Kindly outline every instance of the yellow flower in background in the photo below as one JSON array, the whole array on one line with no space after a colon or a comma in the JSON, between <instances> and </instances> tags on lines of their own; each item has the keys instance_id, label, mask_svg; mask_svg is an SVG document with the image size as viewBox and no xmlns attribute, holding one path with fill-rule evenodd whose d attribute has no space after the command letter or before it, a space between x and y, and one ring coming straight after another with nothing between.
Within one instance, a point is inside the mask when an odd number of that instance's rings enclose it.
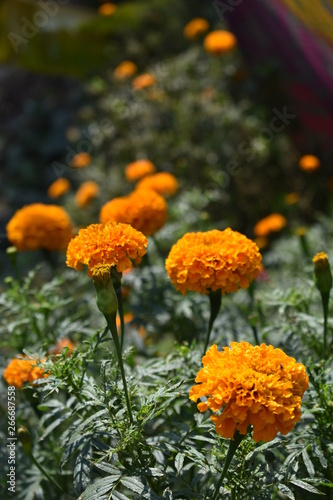
<instances>
[{"instance_id":1,"label":"yellow flower in background","mask_svg":"<svg viewBox=\"0 0 333 500\"><path fill-rule=\"evenodd\" d=\"M67 213L63 208L55 205L38 204L34 204L28 205L17 211L7 225L6 229L9 241L19 250L34 250L38 249L57 250L65 250L69 242L73 235L72 230L72 223Z\"/></svg>"},{"instance_id":2,"label":"yellow flower in background","mask_svg":"<svg viewBox=\"0 0 333 500\"><path fill-rule=\"evenodd\" d=\"M145 159L141 159L134 162L132 162L125 167L125 176L127 180L131 182L136 181L140 179L149 174L155 173L156 169L154 164L149 160Z\"/></svg>"},{"instance_id":3,"label":"yellow flower in background","mask_svg":"<svg viewBox=\"0 0 333 500\"><path fill-rule=\"evenodd\" d=\"M111 3L105 3L98 7L98 13L103 16L108 16L112 15L116 11L117 7L115 4Z\"/></svg>"},{"instance_id":4,"label":"yellow flower in background","mask_svg":"<svg viewBox=\"0 0 333 500\"><path fill-rule=\"evenodd\" d=\"M138 76L133 80L132 84L133 88L139 90L141 89L150 87L154 85L157 81L156 79L152 74L148 73L144 73L144 74Z\"/></svg>"},{"instance_id":5,"label":"yellow flower in background","mask_svg":"<svg viewBox=\"0 0 333 500\"><path fill-rule=\"evenodd\" d=\"M83 152L75 155L72 160L71 165L75 168L85 168L91 164L92 160L91 154Z\"/></svg>"},{"instance_id":6,"label":"yellow flower in background","mask_svg":"<svg viewBox=\"0 0 333 500\"><path fill-rule=\"evenodd\" d=\"M11 360L4 372L3 376L9 386L10 385L17 387L15 388L21 389L24 383L31 383L38 379L47 377L49 375L41 367L37 366L37 359L21 358L16 358Z\"/></svg>"},{"instance_id":7,"label":"yellow flower in background","mask_svg":"<svg viewBox=\"0 0 333 500\"><path fill-rule=\"evenodd\" d=\"M224 54L231 51L235 48L237 44L237 40L235 36L231 32L224 30L217 30L211 32L205 37L204 42L204 49L209 53L213 55L219 55Z\"/></svg>"},{"instance_id":8,"label":"yellow flower in background","mask_svg":"<svg viewBox=\"0 0 333 500\"><path fill-rule=\"evenodd\" d=\"M75 197L75 204L80 208L81 208L85 207L91 203L91 201L97 197L99 193L99 187L97 183L93 181L87 181L83 183L82 183L78 190L77 191Z\"/></svg>"},{"instance_id":9,"label":"yellow flower in background","mask_svg":"<svg viewBox=\"0 0 333 500\"><path fill-rule=\"evenodd\" d=\"M278 213L274 213L257 222L254 228L254 234L259 237L266 236L273 232L278 232L282 229L287 225L287 221L285 217Z\"/></svg>"},{"instance_id":10,"label":"yellow flower in background","mask_svg":"<svg viewBox=\"0 0 333 500\"><path fill-rule=\"evenodd\" d=\"M167 219L167 205L163 197L151 190L146 190L142 189L133 191L130 195L124 197L116 198L110 201L103 206L100 213L100 222L105 223L112 221L126 223L130 225L147 236L151 236L161 228L165 223Z\"/></svg>"},{"instance_id":11,"label":"yellow flower in background","mask_svg":"<svg viewBox=\"0 0 333 500\"><path fill-rule=\"evenodd\" d=\"M199 371L195 380L197 384L190 389L189 398L196 403L199 397L208 397L207 401L198 403L198 411L203 412L208 409L215 413L211 418L215 425L216 432L226 438L233 438L237 429L242 436L246 434L249 426L253 427L253 438L256 442L261 441L269 441L275 438L278 431L284 435L292 430L301 417L301 403L303 394L308 387L308 377L303 364L296 363L295 359L286 355L282 350L263 344L259 346L253 346L246 342L230 342L231 348L225 346L222 352L218 351L216 345L211 346L202 360L203 368Z\"/></svg>"},{"instance_id":12,"label":"yellow flower in background","mask_svg":"<svg viewBox=\"0 0 333 500\"><path fill-rule=\"evenodd\" d=\"M285 194L284 200L286 204L291 205L297 204L299 202L300 198L299 194L295 192L293 192L286 195Z\"/></svg>"},{"instance_id":13,"label":"yellow flower in background","mask_svg":"<svg viewBox=\"0 0 333 500\"><path fill-rule=\"evenodd\" d=\"M137 65L134 62L125 60L121 63L115 68L114 72L114 76L118 79L123 80L121 79L126 79L132 76L137 73L138 69Z\"/></svg>"},{"instance_id":14,"label":"yellow flower in background","mask_svg":"<svg viewBox=\"0 0 333 500\"><path fill-rule=\"evenodd\" d=\"M171 174L167 172L162 172L146 176L136 185L136 189L149 189L154 191L163 196L171 196L175 194L179 189L179 185L177 179Z\"/></svg>"},{"instance_id":15,"label":"yellow flower in background","mask_svg":"<svg viewBox=\"0 0 333 500\"><path fill-rule=\"evenodd\" d=\"M220 290L222 294L235 292L241 288L248 288L250 282L257 277L261 269L261 255L256 244L245 236L228 228L223 231L216 230L194 233L187 233L172 247L166 262L166 269L171 281L183 295L188 291L196 291L203 294Z\"/></svg>"},{"instance_id":16,"label":"yellow flower in background","mask_svg":"<svg viewBox=\"0 0 333 500\"><path fill-rule=\"evenodd\" d=\"M139 264L143 255L146 253L147 239L143 234L127 224L111 222L107 224L93 224L84 229L80 230L78 235L71 240L67 249L67 266L80 271L84 266L88 266L88 272L89 276L96 265L116 266L118 272L121 272L132 267L132 262Z\"/></svg>"},{"instance_id":17,"label":"yellow flower in background","mask_svg":"<svg viewBox=\"0 0 333 500\"><path fill-rule=\"evenodd\" d=\"M56 355L57 354L61 354L61 353L66 347L70 350L68 350L68 355L73 351L75 347L71 340L67 337L63 337L65 338L60 339L53 348L50 349L50 354Z\"/></svg>"},{"instance_id":18,"label":"yellow flower in background","mask_svg":"<svg viewBox=\"0 0 333 500\"><path fill-rule=\"evenodd\" d=\"M316 170L319 169L321 164L319 158L318 158L314 155L303 155L299 160L299 168L304 171L311 172Z\"/></svg>"},{"instance_id":19,"label":"yellow flower in background","mask_svg":"<svg viewBox=\"0 0 333 500\"><path fill-rule=\"evenodd\" d=\"M47 193L50 198L56 199L61 197L69 191L71 187L71 185L68 179L64 178L59 178L50 185L48 189Z\"/></svg>"},{"instance_id":20,"label":"yellow flower in background","mask_svg":"<svg viewBox=\"0 0 333 500\"><path fill-rule=\"evenodd\" d=\"M203 18L194 18L188 23L186 25L184 29L184 36L189 40L194 40L196 39L205 33L209 30L209 24L207 20Z\"/></svg>"}]
</instances>

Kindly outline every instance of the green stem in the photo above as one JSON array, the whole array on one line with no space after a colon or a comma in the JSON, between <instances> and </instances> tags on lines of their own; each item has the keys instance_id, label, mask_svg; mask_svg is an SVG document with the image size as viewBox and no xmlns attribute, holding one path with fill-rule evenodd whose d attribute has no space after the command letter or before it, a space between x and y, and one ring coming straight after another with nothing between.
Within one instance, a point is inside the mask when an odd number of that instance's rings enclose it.
<instances>
[{"instance_id":1,"label":"green stem","mask_svg":"<svg viewBox=\"0 0 333 500\"><path fill-rule=\"evenodd\" d=\"M237 488L233 487L231 489L231 500L236 500L236 489Z\"/></svg>"},{"instance_id":2,"label":"green stem","mask_svg":"<svg viewBox=\"0 0 333 500\"><path fill-rule=\"evenodd\" d=\"M222 296L221 291L216 291L218 292L209 292L209 296L211 312L209 322L208 328L205 345L203 355L206 353L208 347L210 336L215 320L216 319L220 309L222 301Z\"/></svg>"},{"instance_id":3,"label":"green stem","mask_svg":"<svg viewBox=\"0 0 333 500\"><path fill-rule=\"evenodd\" d=\"M258 336L257 327L253 325L251 325L252 330L253 332L255 343L256 345L260 345L259 339Z\"/></svg>"},{"instance_id":4,"label":"green stem","mask_svg":"<svg viewBox=\"0 0 333 500\"><path fill-rule=\"evenodd\" d=\"M62 487L51 477L39 463L34 457L30 451L29 453L27 453L30 459L33 463L48 480L49 481L58 489L64 493L66 493Z\"/></svg>"},{"instance_id":5,"label":"green stem","mask_svg":"<svg viewBox=\"0 0 333 500\"><path fill-rule=\"evenodd\" d=\"M115 344L118 360L119 366L121 373L124 389L128 413L131 424L134 423L132 414L130 401L127 388L127 384L125 374L121 351L116 323L116 314L113 315L109 314L104 314Z\"/></svg>"},{"instance_id":6,"label":"green stem","mask_svg":"<svg viewBox=\"0 0 333 500\"><path fill-rule=\"evenodd\" d=\"M322 302L324 319L323 338L323 353L322 357L325 358L327 357L327 329L328 314L329 298L329 293L321 293Z\"/></svg>"},{"instance_id":7,"label":"green stem","mask_svg":"<svg viewBox=\"0 0 333 500\"><path fill-rule=\"evenodd\" d=\"M231 440L229 444L229 448L227 454L222 472L216 488L215 493L212 500L216 500L218 497L220 488L222 485L224 479L228 470L230 464L238 447L245 435L241 435L237 429L234 435L234 440Z\"/></svg>"}]
</instances>

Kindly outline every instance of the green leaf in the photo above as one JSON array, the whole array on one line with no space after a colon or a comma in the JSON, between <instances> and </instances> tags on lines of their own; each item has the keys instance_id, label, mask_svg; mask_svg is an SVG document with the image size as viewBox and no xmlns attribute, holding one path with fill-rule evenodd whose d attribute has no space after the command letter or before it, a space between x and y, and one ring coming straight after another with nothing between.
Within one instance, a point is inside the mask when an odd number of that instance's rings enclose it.
<instances>
[{"instance_id":1,"label":"green leaf","mask_svg":"<svg viewBox=\"0 0 333 500\"><path fill-rule=\"evenodd\" d=\"M179 474L183 466L184 462L185 454L180 452L180 453L177 454L175 458L175 467L177 472L177 476Z\"/></svg>"},{"instance_id":2,"label":"green leaf","mask_svg":"<svg viewBox=\"0 0 333 500\"><path fill-rule=\"evenodd\" d=\"M302 455L304 463L310 476L313 477L315 476L315 470L312 462L305 448L302 452Z\"/></svg>"},{"instance_id":3,"label":"green leaf","mask_svg":"<svg viewBox=\"0 0 333 500\"><path fill-rule=\"evenodd\" d=\"M79 453L77 457L74 465L73 476L73 482L75 489L78 494L82 493L87 487L89 480L91 465L90 460L92 456L91 444L89 440L82 448Z\"/></svg>"},{"instance_id":4,"label":"green leaf","mask_svg":"<svg viewBox=\"0 0 333 500\"><path fill-rule=\"evenodd\" d=\"M134 493L142 494L145 488L145 484L142 482L140 478L131 476L132 477L125 477L121 479L121 482L124 486L130 490L136 492Z\"/></svg>"},{"instance_id":5,"label":"green leaf","mask_svg":"<svg viewBox=\"0 0 333 500\"><path fill-rule=\"evenodd\" d=\"M295 500L295 498L293 492L285 485L281 483L279 484L278 485L278 489L286 496L291 500Z\"/></svg>"},{"instance_id":6,"label":"green leaf","mask_svg":"<svg viewBox=\"0 0 333 500\"><path fill-rule=\"evenodd\" d=\"M80 500L101 500L102 496L110 492L114 485L119 479L121 475L111 475L107 477L96 481L85 490L81 495Z\"/></svg>"},{"instance_id":7,"label":"green leaf","mask_svg":"<svg viewBox=\"0 0 333 500\"><path fill-rule=\"evenodd\" d=\"M324 495L324 493L320 492L318 489L306 482L301 480L295 479L293 479L289 482L299 487L300 488L310 492L313 493L320 495Z\"/></svg>"}]
</instances>

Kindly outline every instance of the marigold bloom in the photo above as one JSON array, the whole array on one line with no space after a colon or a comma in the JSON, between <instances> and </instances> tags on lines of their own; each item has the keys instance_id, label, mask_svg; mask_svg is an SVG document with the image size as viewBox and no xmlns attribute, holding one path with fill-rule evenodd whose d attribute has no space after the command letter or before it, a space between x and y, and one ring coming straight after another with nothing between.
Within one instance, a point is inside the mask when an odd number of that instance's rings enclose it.
<instances>
[{"instance_id":1,"label":"marigold bloom","mask_svg":"<svg viewBox=\"0 0 333 500\"><path fill-rule=\"evenodd\" d=\"M298 193L294 192L287 194L284 199L286 204L291 205L297 204L299 201L300 197Z\"/></svg>"},{"instance_id":2,"label":"marigold bloom","mask_svg":"<svg viewBox=\"0 0 333 500\"><path fill-rule=\"evenodd\" d=\"M299 166L301 170L310 172L319 169L321 164L319 158L318 158L314 155L303 155L299 160Z\"/></svg>"},{"instance_id":3,"label":"marigold bloom","mask_svg":"<svg viewBox=\"0 0 333 500\"><path fill-rule=\"evenodd\" d=\"M31 383L38 379L47 377L48 375L41 367L37 366L37 360L25 358L16 358L12 359L5 370L3 375L8 385L12 385L21 390L23 383Z\"/></svg>"},{"instance_id":4,"label":"marigold bloom","mask_svg":"<svg viewBox=\"0 0 333 500\"><path fill-rule=\"evenodd\" d=\"M134 317L132 313L125 313L124 316L124 324L128 324L128 323L132 322ZM121 321L119 316L117 316L116 321L117 330L118 329L120 329L121 325Z\"/></svg>"},{"instance_id":5,"label":"marigold bloom","mask_svg":"<svg viewBox=\"0 0 333 500\"><path fill-rule=\"evenodd\" d=\"M161 172L151 175L145 176L142 180L137 183L136 189L149 189L154 191L163 196L171 196L175 194L179 189L179 185L177 179L171 174L167 172Z\"/></svg>"},{"instance_id":6,"label":"marigold bloom","mask_svg":"<svg viewBox=\"0 0 333 500\"><path fill-rule=\"evenodd\" d=\"M231 32L224 30L218 30L210 32L205 38L204 41L204 47L207 52L213 55L220 55L229 52L235 48L237 44L237 40L235 36Z\"/></svg>"},{"instance_id":7,"label":"marigold bloom","mask_svg":"<svg viewBox=\"0 0 333 500\"><path fill-rule=\"evenodd\" d=\"M137 73L138 69L137 65L134 62L125 60L121 63L115 68L114 72L114 76L119 80L126 79L132 76Z\"/></svg>"},{"instance_id":8,"label":"marigold bloom","mask_svg":"<svg viewBox=\"0 0 333 500\"><path fill-rule=\"evenodd\" d=\"M189 40L194 40L196 39L208 31L209 27L209 24L207 20L203 18L194 18L188 23L186 25L184 29L184 36Z\"/></svg>"},{"instance_id":9,"label":"marigold bloom","mask_svg":"<svg viewBox=\"0 0 333 500\"><path fill-rule=\"evenodd\" d=\"M169 276L172 282L183 295L188 291L196 291L203 294L220 290L222 294L235 292L240 288L247 288L252 280L257 277L261 269L261 257L257 245L242 234L228 228L223 231L213 230L207 232L187 233L172 247L165 264Z\"/></svg>"},{"instance_id":10,"label":"marigold bloom","mask_svg":"<svg viewBox=\"0 0 333 500\"><path fill-rule=\"evenodd\" d=\"M167 217L167 205L163 197L151 190L141 190L134 191L128 196L116 198L110 201L103 206L100 213L100 222L105 223L110 221L121 222L129 224L147 236L150 236L159 230L165 224Z\"/></svg>"},{"instance_id":11,"label":"marigold bloom","mask_svg":"<svg viewBox=\"0 0 333 500\"><path fill-rule=\"evenodd\" d=\"M286 218L282 215L278 213L274 213L257 222L254 228L254 234L259 237L266 236L273 232L279 232L282 228L286 226L287 222Z\"/></svg>"},{"instance_id":12,"label":"marigold bloom","mask_svg":"<svg viewBox=\"0 0 333 500\"><path fill-rule=\"evenodd\" d=\"M85 152L83 152L75 155L72 160L71 165L75 168L85 168L85 167L89 166L92 161L92 158L90 154Z\"/></svg>"},{"instance_id":13,"label":"marigold bloom","mask_svg":"<svg viewBox=\"0 0 333 500\"><path fill-rule=\"evenodd\" d=\"M75 347L71 340L67 337L60 339L52 349L50 349L50 353L54 355L59 354L67 347L69 349L68 354L70 354L70 351L73 351Z\"/></svg>"},{"instance_id":14,"label":"marigold bloom","mask_svg":"<svg viewBox=\"0 0 333 500\"><path fill-rule=\"evenodd\" d=\"M192 387L189 394L190 399L195 402L201 397L207 397L207 401L198 403L198 411L203 412L209 409L215 413L211 418L215 425L216 432L226 438L233 438L236 430L241 434L245 435L249 426L253 426L253 438L256 442L261 441L269 441L275 438L278 431L284 435L292 430L301 417L301 402L303 394L308 387L308 377L303 364L297 363L294 358L288 356L281 350L269 345L252 346L247 342L231 342L231 348L225 346L222 352L218 351L216 345L211 346L202 360L204 366L198 373L195 381L198 385Z\"/></svg>"},{"instance_id":15,"label":"marigold bloom","mask_svg":"<svg viewBox=\"0 0 333 500\"><path fill-rule=\"evenodd\" d=\"M115 4L111 3L105 3L98 7L98 13L103 16L109 16L113 14L116 10L117 8Z\"/></svg>"},{"instance_id":16,"label":"marigold bloom","mask_svg":"<svg viewBox=\"0 0 333 500\"><path fill-rule=\"evenodd\" d=\"M47 193L50 198L57 199L61 197L69 191L71 187L71 185L68 179L64 178L60 178L56 180L49 186Z\"/></svg>"},{"instance_id":17,"label":"marigold bloom","mask_svg":"<svg viewBox=\"0 0 333 500\"><path fill-rule=\"evenodd\" d=\"M7 225L7 236L11 243L16 246L18 250L34 250L38 249L57 250L65 250L72 236L72 223L66 211L61 207L54 205L32 204L24 207L16 212Z\"/></svg>"},{"instance_id":18,"label":"marigold bloom","mask_svg":"<svg viewBox=\"0 0 333 500\"><path fill-rule=\"evenodd\" d=\"M82 183L78 190L77 191L75 197L75 203L78 207L82 208L86 206L91 203L91 201L97 197L99 193L99 187L97 183L93 181L87 181L83 183Z\"/></svg>"},{"instance_id":19,"label":"marigold bloom","mask_svg":"<svg viewBox=\"0 0 333 500\"><path fill-rule=\"evenodd\" d=\"M129 225L119 223L111 222L107 224L93 224L84 229L80 230L78 235L70 241L67 250L67 266L80 271L84 265L88 266L88 273L90 276L94 266L103 265L116 266L118 273L132 267L132 260L138 265L141 261L141 257L146 253L147 239L144 235Z\"/></svg>"},{"instance_id":20,"label":"marigold bloom","mask_svg":"<svg viewBox=\"0 0 333 500\"><path fill-rule=\"evenodd\" d=\"M153 86L157 81L155 77L151 74L149 73L145 73L143 74L138 76L133 80L132 84L133 88L138 90L149 87Z\"/></svg>"},{"instance_id":21,"label":"marigold bloom","mask_svg":"<svg viewBox=\"0 0 333 500\"><path fill-rule=\"evenodd\" d=\"M127 180L131 182L140 179L146 175L154 173L156 169L154 164L150 161L146 159L141 159L127 165L125 168L125 176Z\"/></svg>"}]
</instances>

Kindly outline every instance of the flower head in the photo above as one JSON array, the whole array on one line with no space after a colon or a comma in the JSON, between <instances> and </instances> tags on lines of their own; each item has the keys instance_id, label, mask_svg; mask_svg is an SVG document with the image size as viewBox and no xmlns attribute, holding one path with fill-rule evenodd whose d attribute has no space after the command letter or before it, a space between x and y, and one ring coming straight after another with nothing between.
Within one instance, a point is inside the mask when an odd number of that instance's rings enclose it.
<instances>
[{"instance_id":1,"label":"flower head","mask_svg":"<svg viewBox=\"0 0 333 500\"><path fill-rule=\"evenodd\" d=\"M134 62L125 60L116 67L114 71L114 75L117 79L121 80L126 79L132 76L137 73L138 69L137 65Z\"/></svg>"},{"instance_id":2,"label":"flower head","mask_svg":"<svg viewBox=\"0 0 333 500\"><path fill-rule=\"evenodd\" d=\"M320 160L314 155L303 155L299 160L299 168L304 171L308 171L309 172L314 171L320 168Z\"/></svg>"},{"instance_id":3,"label":"flower head","mask_svg":"<svg viewBox=\"0 0 333 500\"><path fill-rule=\"evenodd\" d=\"M146 159L142 159L136 161L129 164L125 167L125 176L128 181L136 181L149 174L154 173L156 169L154 164L150 161Z\"/></svg>"},{"instance_id":4,"label":"flower head","mask_svg":"<svg viewBox=\"0 0 333 500\"><path fill-rule=\"evenodd\" d=\"M14 358L10 362L5 370L3 375L8 385L12 385L21 390L23 383L31 383L38 379L47 377L48 373L44 371L41 367L37 366L37 359L21 358Z\"/></svg>"},{"instance_id":5,"label":"flower head","mask_svg":"<svg viewBox=\"0 0 333 500\"><path fill-rule=\"evenodd\" d=\"M148 73L144 73L144 74L138 76L133 80L132 85L134 89L138 90L149 87L153 86L157 81L156 79L152 74Z\"/></svg>"},{"instance_id":6,"label":"flower head","mask_svg":"<svg viewBox=\"0 0 333 500\"><path fill-rule=\"evenodd\" d=\"M107 224L93 224L84 229L80 230L78 235L71 240L67 249L67 266L80 271L84 265L88 266L88 274L91 275L93 268L98 265L103 265L116 266L118 273L132 267L132 260L138 265L141 261L141 257L146 253L147 239L144 235L129 225L119 223L111 222Z\"/></svg>"},{"instance_id":7,"label":"flower head","mask_svg":"<svg viewBox=\"0 0 333 500\"><path fill-rule=\"evenodd\" d=\"M204 41L204 47L207 52L213 55L220 55L231 51L235 48L237 44L237 40L235 36L231 32L224 30L218 30L210 32L205 38Z\"/></svg>"},{"instance_id":8,"label":"flower head","mask_svg":"<svg viewBox=\"0 0 333 500\"><path fill-rule=\"evenodd\" d=\"M84 168L88 166L89 166L92 161L92 158L90 154L85 152L83 152L75 155L72 159L71 165L75 168Z\"/></svg>"},{"instance_id":9,"label":"flower head","mask_svg":"<svg viewBox=\"0 0 333 500\"><path fill-rule=\"evenodd\" d=\"M208 31L209 27L209 24L207 20L203 18L194 18L188 23L186 25L184 29L184 36L189 40L194 40L196 39Z\"/></svg>"},{"instance_id":10,"label":"flower head","mask_svg":"<svg viewBox=\"0 0 333 500\"><path fill-rule=\"evenodd\" d=\"M150 236L159 230L165 224L167 217L167 205L163 197L151 190L142 190L134 190L130 195L123 197L116 198L110 201L103 206L100 213L100 222L105 223L110 221L121 222L129 224L146 235Z\"/></svg>"},{"instance_id":11,"label":"flower head","mask_svg":"<svg viewBox=\"0 0 333 500\"><path fill-rule=\"evenodd\" d=\"M179 186L177 179L171 174L167 172L161 172L151 175L146 175L142 180L137 183L136 189L149 189L154 191L163 196L171 196L175 194L178 190Z\"/></svg>"},{"instance_id":12,"label":"flower head","mask_svg":"<svg viewBox=\"0 0 333 500\"><path fill-rule=\"evenodd\" d=\"M66 348L68 348L68 355L73 351L75 347L71 340L67 337L63 337L65 338L60 339L53 348L50 349L50 353L54 355L59 354Z\"/></svg>"},{"instance_id":13,"label":"flower head","mask_svg":"<svg viewBox=\"0 0 333 500\"><path fill-rule=\"evenodd\" d=\"M187 233L172 247L166 262L166 269L172 282L183 295L188 291L195 291L204 294L214 291L221 290L222 294L235 292L240 288L247 288L250 282L257 277L261 268L261 257L257 245L242 234L228 228L223 231L213 230L207 232Z\"/></svg>"},{"instance_id":14,"label":"flower head","mask_svg":"<svg viewBox=\"0 0 333 500\"><path fill-rule=\"evenodd\" d=\"M109 2L101 5L98 9L98 13L103 16L109 16L113 14L116 11L117 7L115 4Z\"/></svg>"},{"instance_id":15,"label":"flower head","mask_svg":"<svg viewBox=\"0 0 333 500\"><path fill-rule=\"evenodd\" d=\"M66 211L61 207L54 205L32 204L24 207L16 212L6 227L8 238L12 244L16 246L19 250L34 250L38 249L57 250L65 250L72 236L72 223Z\"/></svg>"},{"instance_id":16,"label":"flower head","mask_svg":"<svg viewBox=\"0 0 333 500\"><path fill-rule=\"evenodd\" d=\"M246 342L231 342L231 348L225 346L222 352L218 351L216 345L211 346L202 360L204 367L199 371L195 380L197 384L191 388L189 395L190 399L195 402L201 397L207 397L207 401L198 403L200 413L209 409L216 414L210 417L215 424L216 432L226 438L233 438L236 430L241 434L246 435L249 426L253 426L253 438L256 442L261 441L270 441L280 432L285 435L292 430L301 417L301 402L303 394L308 387L308 377L303 364L296 363L295 359L286 355L282 350L263 344L259 346L253 346Z\"/></svg>"},{"instance_id":17,"label":"flower head","mask_svg":"<svg viewBox=\"0 0 333 500\"><path fill-rule=\"evenodd\" d=\"M68 179L64 178L60 178L56 180L49 186L47 194L50 198L57 199L61 197L69 191L71 187L71 185Z\"/></svg>"},{"instance_id":18,"label":"flower head","mask_svg":"<svg viewBox=\"0 0 333 500\"><path fill-rule=\"evenodd\" d=\"M286 226L287 222L286 218L282 215L278 213L274 213L257 222L254 228L254 234L259 237L266 236L273 232L279 232L282 228Z\"/></svg>"},{"instance_id":19,"label":"flower head","mask_svg":"<svg viewBox=\"0 0 333 500\"><path fill-rule=\"evenodd\" d=\"M91 201L97 197L99 193L99 187L97 183L93 181L87 181L83 183L82 183L78 190L77 191L75 197L75 203L78 207L82 208L86 206L91 203Z\"/></svg>"}]
</instances>

